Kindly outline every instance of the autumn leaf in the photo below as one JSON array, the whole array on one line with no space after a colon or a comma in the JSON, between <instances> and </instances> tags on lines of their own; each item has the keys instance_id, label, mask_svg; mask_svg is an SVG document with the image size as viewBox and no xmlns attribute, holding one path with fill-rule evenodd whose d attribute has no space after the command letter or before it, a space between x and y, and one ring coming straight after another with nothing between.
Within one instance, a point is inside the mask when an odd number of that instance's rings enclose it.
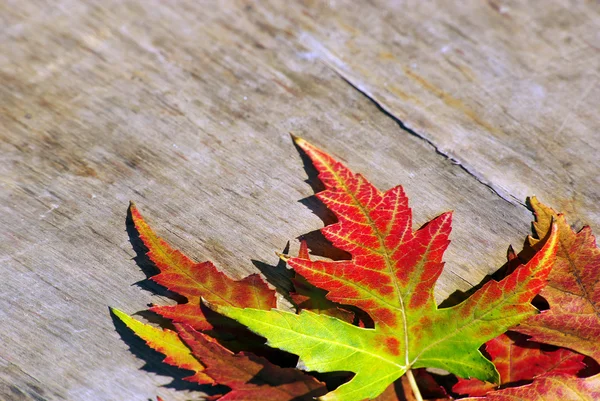
<instances>
[{"instance_id":1,"label":"autumn leaf","mask_svg":"<svg viewBox=\"0 0 600 401\"><path fill-rule=\"evenodd\" d=\"M524 386L508 388L496 391L488 394L483 397L474 397L461 399L460 401L542 401L550 400L573 401L595 401L600 400L600 375L593 376L588 378L580 378L565 374L538 377L530 384Z\"/></svg>"},{"instance_id":2,"label":"autumn leaf","mask_svg":"<svg viewBox=\"0 0 600 401\"><path fill-rule=\"evenodd\" d=\"M148 346L166 356L163 362L176 367L193 371L193 375L183 379L201 384L214 384L214 380L204 372L204 367L193 355L191 351L181 339L177 333L171 330L158 328L142 323L123 312L115 308L111 308L111 312L122 322L139 337L145 341Z\"/></svg>"},{"instance_id":3,"label":"autumn leaf","mask_svg":"<svg viewBox=\"0 0 600 401\"><path fill-rule=\"evenodd\" d=\"M175 322L188 324L193 327L200 330L208 330L212 328L200 306L200 299L203 298L216 304L224 304L242 307L249 307L267 310L276 306L275 291L270 289L258 274L253 274L237 281L231 279L221 272L210 262L196 263L179 251L172 248L163 239L159 238L146 222L133 202L130 205L131 217L142 241L148 250L147 255L161 272L150 279L172 291L187 298L187 303L168 306L153 306L150 310Z\"/></svg>"},{"instance_id":4,"label":"autumn leaf","mask_svg":"<svg viewBox=\"0 0 600 401\"><path fill-rule=\"evenodd\" d=\"M323 228L322 233L334 246L351 254L352 260L332 261L289 258L287 263L312 284L328 291L327 298L334 302L358 307L367 312L375 323L375 329L361 328L329 316L304 310L297 314L276 310L269 311L210 304L216 311L234 319L268 339L268 344L299 355L303 369L321 372L351 371L356 374L351 380L320 399L325 400L357 401L376 397L409 369L424 367L440 368L462 377L472 377L491 382L499 382L497 369L477 350L481 345L538 311L529 302L543 287L554 260L557 242L556 229L552 231L542 249L527 263L499 282L491 280L464 302L450 308L438 309L433 296L434 286L443 268L442 256L448 244L451 227L451 213L444 213L413 232L411 211L402 187L398 186L384 192L378 190L362 176L353 173L340 163L300 138L295 138L296 143L312 160L326 189L316 195L338 217L338 222Z\"/></svg>"},{"instance_id":5,"label":"autumn leaf","mask_svg":"<svg viewBox=\"0 0 600 401\"><path fill-rule=\"evenodd\" d=\"M233 353L208 336L195 330L189 325L176 324L175 326L180 336L190 348L194 354L202 363L206 367L204 373L212 378L217 383L230 387L232 390L223 396L218 398L221 401L262 401L267 400L290 401L304 401L310 400L327 392L325 385L313 377L293 368L282 368L269 362L264 358L258 357L250 353Z\"/></svg>"},{"instance_id":6,"label":"autumn leaf","mask_svg":"<svg viewBox=\"0 0 600 401\"><path fill-rule=\"evenodd\" d=\"M563 348L549 351L545 350L541 344L528 341L526 336L515 333L501 335L487 342L485 346L486 351L490 356L500 375L500 385L525 381L530 381L539 376L557 375L561 374L574 375L586 366L583 362L584 356ZM458 383L451 390L459 394L466 394L472 396L480 396L494 390L497 385L474 379L459 379Z\"/></svg>"},{"instance_id":7,"label":"autumn leaf","mask_svg":"<svg viewBox=\"0 0 600 401\"><path fill-rule=\"evenodd\" d=\"M554 267L550 275L548 284L540 293L550 305L550 309L529 318L520 324L515 330L531 336L534 341L551 344L572 349L600 361L600 250L596 246L596 241L589 226L585 226L578 233L572 230L563 216L541 203L533 196L529 201L535 213L534 229L538 238L542 238L549 232L553 219L558 227L558 236L559 244ZM536 246L540 239L529 237L531 245Z\"/></svg>"}]
</instances>

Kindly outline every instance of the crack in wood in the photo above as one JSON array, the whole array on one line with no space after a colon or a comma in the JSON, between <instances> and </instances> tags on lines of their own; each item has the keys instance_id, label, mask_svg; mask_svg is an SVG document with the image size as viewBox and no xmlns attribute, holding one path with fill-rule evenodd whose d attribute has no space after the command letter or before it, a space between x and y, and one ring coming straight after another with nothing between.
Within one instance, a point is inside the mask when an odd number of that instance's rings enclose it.
<instances>
[{"instance_id":1,"label":"crack in wood","mask_svg":"<svg viewBox=\"0 0 600 401\"><path fill-rule=\"evenodd\" d=\"M525 203L519 200L514 196L486 181L471 170L460 161L443 152L434 142L423 135L406 126L405 123L396 116L381 103L365 90L360 88L359 84L354 83L351 79L339 70L323 60L325 65L334 72L346 83L361 94L367 99L382 113L392 120L404 131L416 137L425 142L434 149L435 152L463 170L467 174L478 182L486 187L493 193L511 205L527 207Z\"/></svg>"}]
</instances>

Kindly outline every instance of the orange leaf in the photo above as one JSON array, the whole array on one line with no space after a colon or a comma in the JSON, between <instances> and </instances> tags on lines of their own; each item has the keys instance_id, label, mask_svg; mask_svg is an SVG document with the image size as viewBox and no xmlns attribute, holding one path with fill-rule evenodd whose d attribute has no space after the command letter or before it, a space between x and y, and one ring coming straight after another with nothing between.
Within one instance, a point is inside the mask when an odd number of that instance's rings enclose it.
<instances>
[{"instance_id":1,"label":"orange leaf","mask_svg":"<svg viewBox=\"0 0 600 401\"><path fill-rule=\"evenodd\" d=\"M532 336L532 340L568 348L589 356L600 362L600 250L596 246L596 241L589 226L585 226L579 233L572 230L563 216L541 203L533 196L530 201L536 217L534 228L538 238L544 238L554 220L558 228L559 244L555 265L549 276L548 284L540 293L548 302L551 308L537 315L530 317L513 330ZM531 245L537 245L540 239L530 238Z\"/></svg>"},{"instance_id":2,"label":"orange leaf","mask_svg":"<svg viewBox=\"0 0 600 401\"><path fill-rule=\"evenodd\" d=\"M197 329L208 330L213 327L207 320L200 306L201 298L219 305L231 305L241 307L250 307L260 309L270 309L276 306L275 291L270 289L258 274L253 274L238 281L233 280L220 271L210 262L195 263L178 250L174 249L162 239L158 237L146 222L132 201L130 208L132 219L142 241L148 249L147 255L161 272L150 279L172 291L186 297L188 302L184 304L168 306L154 306L150 310L179 323L185 323Z\"/></svg>"}]
</instances>

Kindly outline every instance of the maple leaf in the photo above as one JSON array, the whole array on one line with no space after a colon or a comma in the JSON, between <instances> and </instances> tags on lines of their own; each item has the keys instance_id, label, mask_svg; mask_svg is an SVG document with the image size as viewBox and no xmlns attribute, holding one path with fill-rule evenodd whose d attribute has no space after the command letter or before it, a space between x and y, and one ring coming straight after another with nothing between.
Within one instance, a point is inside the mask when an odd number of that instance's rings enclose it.
<instances>
[{"instance_id":1,"label":"maple leaf","mask_svg":"<svg viewBox=\"0 0 600 401\"><path fill-rule=\"evenodd\" d=\"M539 202L536 198L532 197L529 202L535 213L534 231L541 239L550 229L552 220L556 222L559 242L555 265L548 279L548 284L540 293L550 305L550 309L529 318L513 330L532 336L532 340L568 348L589 356L600 363L600 250L596 246L596 241L589 226L585 226L577 233L570 228L564 216ZM535 247L540 239L530 237L528 242Z\"/></svg>"},{"instance_id":2,"label":"maple leaf","mask_svg":"<svg viewBox=\"0 0 600 401\"><path fill-rule=\"evenodd\" d=\"M147 324L142 323L123 312L114 308L110 308L111 312L122 322L139 337L145 341L148 346L166 356L163 362L176 367L193 371L194 374L183 379L201 384L214 384L214 380L204 372L204 367L193 355L189 347L182 341L177 333L171 330L157 328Z\"/></svg>"},{"instance_id":3,"label":"maple leaf","mask_svg":"<svg viewBox=\"0 0 600 401\"><path fill-rule=\"evenodd\" d=\"M195 330L190 325L174 324L180 336L190 348L195 356L200 360L205 367L204 373L209 376L217 383L230 387L232 391L217 399L224 401L262 401L267 400L290 401L310 400L327 392L325 385L313 377L293 368L283 368L270 363L267 359L243 352L235 354L225 348L208 336Z\"/></svg>"},{"instance_id":4,"label":"maple leaf","mask_svg":"<svg viewBox=\"0 0 600 401\"><path fill-rule=\"evenodd\" d=\"M187 303L167 306L153 306L150 310L175 322L188 324L197 329L208 330L212 328L212 324L208 322L200 304L200 299L203 298L216 304L224 304L262 309L269 309L276 306L275 291L270 289L258 274L253 274L237 281L231 279L221 272L210 262L196 263L179 251L172 248L163 239L159 238L146 222L133 202L131 202L130 209L132 220L141 240L148 250L147 255L161 272L150 279L172 291L187 298Z\"/></svg>"},{"instance_id":5,"label":"maple leaf","mask_svg":"<svg viewBox=\"0 0 600 401\"><path fill-rule=\"evenodd\" d=\"M600 400L600 375L596 375L588 378L580 378L565 374L543 376L536 379L530 384L524 386L508 388L489 393L483 397L473 397L461 399L460 401L514 401L518 400L537 401L553 400L578 401L595 401Z\"/></svg>"},{"instance_id":6,"label":"maple leaf","mask_svg":"<svg viewBox=\"0 0 600 401\"><path fill-rule=\"evenodd\" d=\"M528 380L532 380L536 377L549 375L566 374L574 375L586 366L583 362L584 356L563 348L550 351L544 350L539 343L527 341L527 337L516 333L503 334L487 342L485 346L486 351L490 356L500 375L500 385ZM452 391L461 394L466 394L472 396L480 396L492 391L498 386L494 384L480 381L476 379L459 379L458 383L453 386Z\"/></svg>"},{"instance_id":7,"label":"maple leaf","mask_svg":"<svg viewBox=\"0 0 600 401\"><path fill-rule=\"evenodd\" d=\"M462 377L472 377L496 383L499 379L495 366L479 352L478 347L538 311L529 302L543 286L554 261L557 242L556 229L552 230L543 248L527 263L499 282L491 280L464 302L450 308L438 309L433 294L434 286L443 269L442 256L449 242L448 238L451 228L451 213L444 213L414 232L408 201L400 185L382 193L360 175L356 175L340 163L300 138L295 138L295 142L312 160L326 189L316 195L338 217L338 222L322 229L322 233L334 246L351 254L352 260L332 261L289 258L287 263L312 284L328 291L327 298L337 303L356 306L367 312L375 323L375 329L361 328L332 317L304 310L297 314L276 310L269 311L209 305L218 312L235 319L268 340L268 344L299 355L302 368L321 372L350 371L356 373L352 379L320 399L351 401L375 398L409 369L423 367L440 368Z\"/></svg>"}]
</instances>

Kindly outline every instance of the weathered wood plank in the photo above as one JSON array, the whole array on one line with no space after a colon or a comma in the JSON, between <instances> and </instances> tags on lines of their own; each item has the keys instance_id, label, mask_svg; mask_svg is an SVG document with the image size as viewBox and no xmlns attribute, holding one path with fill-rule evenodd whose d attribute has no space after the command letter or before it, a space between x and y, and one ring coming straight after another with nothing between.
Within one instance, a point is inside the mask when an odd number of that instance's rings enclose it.
<instances>
[{"instance_id":1,"label":"weathered wood plank","mask_svg":"<svg viewBox=\"0 0 600 401\"><path fill-rule=\"evenodd\" d=\"M585 1L555 1L544 3L490 0L486 2L382 1L365 3L348 1L324 2L295 14L293 19L274 18L283 29L294 29L299 39L314 56L325 62L353 85L378 102L382 107L435 146L437 150L452 159L507 200L520 204L533 193L566 213L574 224L600 225L600 184L598 171L600 144L600 120L597 111L600 100L600 29L600 3ZM286 15L287 5L271 10L273 16Z\"/></svg>"},{"instance_id":2,"label":"weathered wood plank","mask_svg":"<svg viewBox=\"0 0 600 401\"><path fill-rule=\"evenodd\" d=\"M144 279L125 229L126 204L132 198L163 237L198 260L210 259L234 278L256 271L251 259L274 265L274 253L298 236L322 227L322 221L299 201L312 195L302 163L287 134L291 130L329 151L383 189L401 183L411 198L417 225L446 210L455 209L455 228L444 274L438 286L438 298L474 283L501 264L507 244L520 244L529 227L530 214L519 204L505 201L480 182L521 198L522 187L537 195L560 182L562 175L528 176L521 167L493 157L499 133L478 127L433 93L415 84L399 85L403 63L369 58L384 48L413 59L430 57L441 44L417 29L428 12L430 28L452 19L452 10L409 7L403 10L401 27L383 4L377 7L329 9L319 5L230 2L217 7L211 2L62 1L52 6L32 1L0 3L0 157L0 226L0 257L4 284L0 302L0 354L2 358L1 399L146 400L160 394L173 401L190 398L190 394L159 387L171 379L139 369L145 362L127 349L130 344L138 354L142 346L123 342L108 313L109 304L131 313L144 309L149 302L173 302L131 284ZM446 64L428 66L422 77L440 71L434 83L480 115L484 106L476 107L490 78L480 72L490 65L473 59L459 64L478 78L458 98L451 85L463 84ZM571 142L588 140L584 134L597 131L597 119L569 103L583 129L569 132ZM411 135L342 78L339 73L418 131ZM508 89L497 90L489 106L511 107L505 95L520 83L507 82ZM582 221L597 212L597 206L582 202L570 215ZM534 151L526 167L542 171L555 165ZM380 83L385 75L410 97L389 94ZM385 32L411 26L412 33L396 44ZM521 72L516 54L505 67L507 81ZM492 50L488 42L476 42L467 48L483 57ZM492 26L490 35L510 41L510 28ZM536 41L520 42L519 55L537 52ZM526 126L531 116L521 110L511 124ZM586 153L580 157L590 165L576 174L584 174L599 163ZM544 140L543 130L527 131L533 144ZM556 147L559 160L573 158L572 151ZM556 83L559 69L537 79ZM520 158L527 148L519 148L527 137L514 135ZM457 40L449 27L435 37ZM591 199L596 188L583 188L581 199ZM147 369L162 372L154 354ZM592 27L587 23L579 32L587 38ZM581 186L598 176L592 175L575 182ZM487 171L474 162L487 159ZM593 88L585 101L597 99ZM469 172L446 156L460 160ZM497 122L490 111L485 120ZM571 98L565 95L563 111Z\"/></svg>"}]
</instances>

